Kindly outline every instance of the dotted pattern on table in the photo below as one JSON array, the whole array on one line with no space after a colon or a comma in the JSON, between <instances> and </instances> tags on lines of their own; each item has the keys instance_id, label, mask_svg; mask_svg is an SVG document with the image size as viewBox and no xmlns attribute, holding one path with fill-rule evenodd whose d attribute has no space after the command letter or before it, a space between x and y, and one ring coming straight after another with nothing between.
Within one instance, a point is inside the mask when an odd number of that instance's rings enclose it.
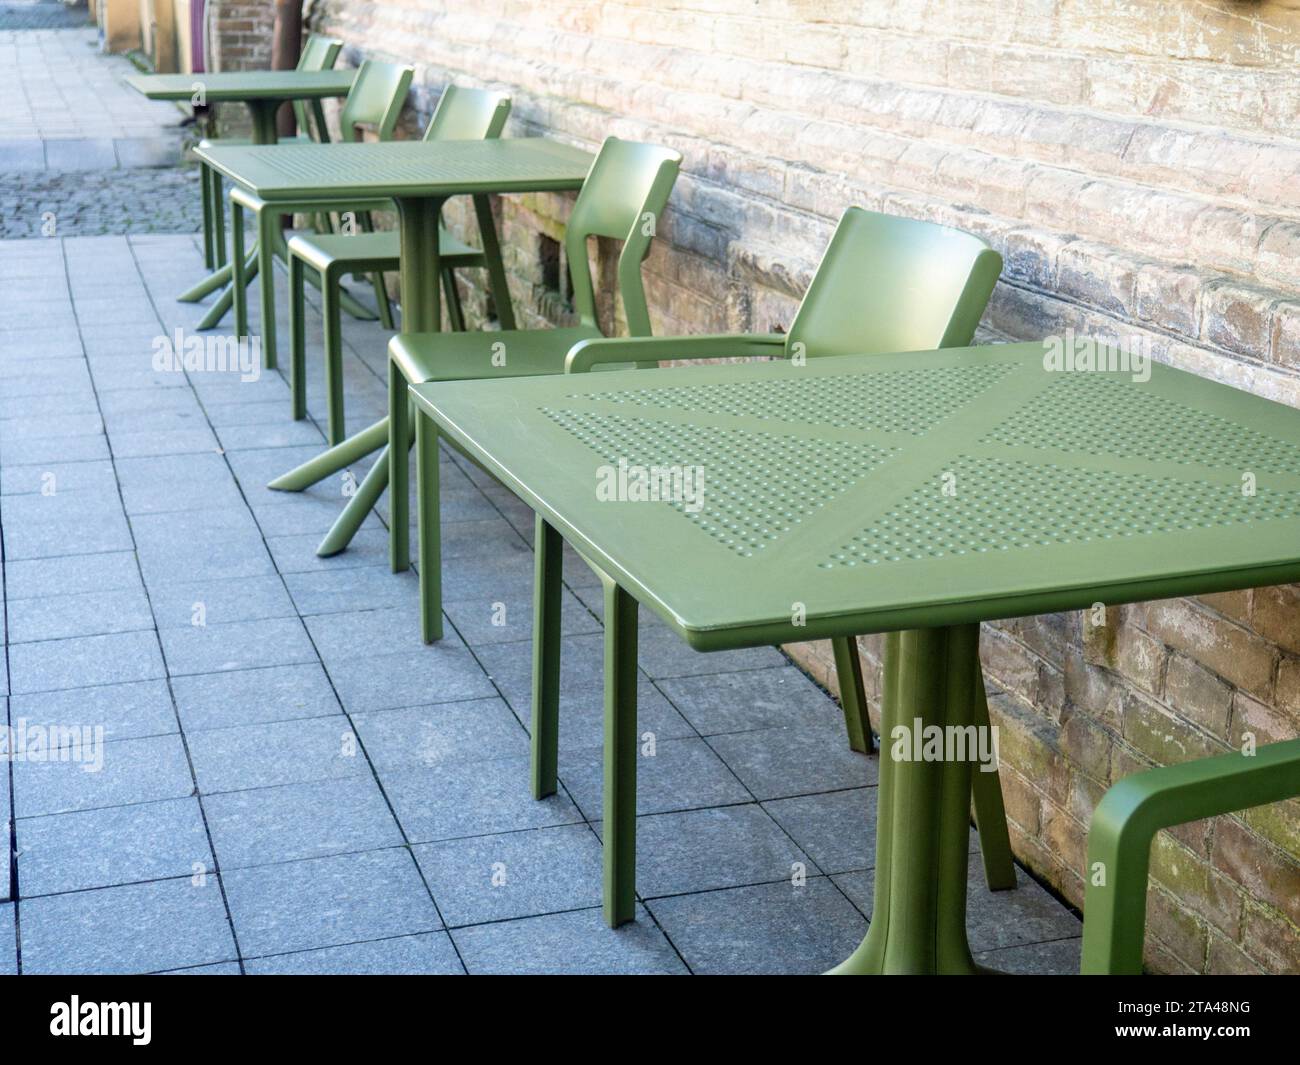
<instances>
[{"instance_id":1,"label":"dotted pattern on table","mask_svg":"<svg viewBox=\"0 0 1300 1065\"><path fill-rule=\"evenodd\" d=\"M646 502L647 506L670 506L723 546L743 557L751 557L795 528L807 517L844 493L897 450L860 442L812 441L768 433L698 425L677 425L628 416L542 407L541 412L614 467L622 460L634 467L702 467L702 507L693 513L682 500Z\"/></svg>"},{"instance_id":2,"label":"dotted pattern on table","mask_svg":"<svg viewBox=\"0 0 1300 1065\"><path fill-rule=\"evenodd\" d=\"M1114 454L1118 451L1143 458L1238 470L1300 475L1300 447L1251 430L1207 412L1196 410L1129 384L1095 374L1080 373L1063 376L1022 409L1017 411L985 438L985 442L1098 455Z\"/></svg>"},{"instance_id":3,"label":"dotted pattern on table","mask_svg":"<svg viewBox=\"0 0 1300 1065\"><path fill-rule=\"evenodd\" d=\"M590 399L647 408L707 414L745 416L791 424L826 425L849 430L874 430L922 434L997 382L1015 367L1008 365L987 365L947 369L922 368L774 380L737 381L713 384L629 389L592 396L573 394L569 399Z\"/></svg>"},{"instance_id":4,"label":"dotted pattern on table","mask_svg":"<svg viewBox=\"0 0 1300 1065\"><path fill-rule=\"evenodd\" d=\"M285 178L309 187L340 181L340 174L350 184L403 185L432 186L452 175L459 186L487 182L502 185L514 180L543 181L573 179L573 162L551 157L541 151L531 151L521 155L471 154L449 151L440 154L412 152L410 145L369 143L362 145L338 145L325 152L319 151L319 146L285 145L262 161Z\"/></svg>"},{"instance_id":5,"label":"dotted pattern on table","mask_svg":"<svg viewBox=\"0 0 1300 1065\"><path fill-rule=\"evenodd\" d=\"M1055 464L1040 465L962 455L820 564L821 568L939 559L949 555L999 552L1019 548L1073 544L1300 517L1300 493L1259 489L1254 496L1245 496L1239 484L1226 485L1087 470Z\"/></svg>"}]
</instances>

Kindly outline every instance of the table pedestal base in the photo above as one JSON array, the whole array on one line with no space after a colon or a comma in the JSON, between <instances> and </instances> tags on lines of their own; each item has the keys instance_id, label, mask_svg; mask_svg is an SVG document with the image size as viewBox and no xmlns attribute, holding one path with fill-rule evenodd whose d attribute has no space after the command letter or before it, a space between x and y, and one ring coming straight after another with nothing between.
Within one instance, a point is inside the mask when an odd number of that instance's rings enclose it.
<instances>
[{"instance_id":1,"label":"table pedestal base","mask_svg":"<svg viewBox=\"0 0 1300 1065\"><path fill-rule=\"evenodd\" d=\"M936 735L957 737L956 729L967 729L967 741L973 733L976 670L978 666L978 628L977 624L894 633L888 639L881 733L874 907L869 930L860 947L831 973L837 974L972 974L980 971L971 954L965 930L972 759L976 753L967 746L963 759L952 758L955 743L944 744L942 759L917 758Z\"/></svg>"}]
</instances>

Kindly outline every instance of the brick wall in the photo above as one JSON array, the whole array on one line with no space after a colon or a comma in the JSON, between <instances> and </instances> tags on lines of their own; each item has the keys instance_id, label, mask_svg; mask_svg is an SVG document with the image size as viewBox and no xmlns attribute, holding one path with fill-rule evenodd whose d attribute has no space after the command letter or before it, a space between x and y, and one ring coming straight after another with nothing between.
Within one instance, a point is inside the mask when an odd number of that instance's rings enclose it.
<instances>
[{"instance_id":1,"label":"brick wall","mask_svg":"<svg viewBox=\"0 0 1300 1065\"><path fill-rule=\"evenodd\" d=\"M211 71L269 69L271 65L271 45L274 16L273 0L208 0L207 6L209 23ZM217 128L222 136L247 136L252 129L246 106L236 105L214 105Z\"/></svg>"},{"instance_id":2,"label":"brick wall","mask_svg":"<svg viewBox=\"0 0 1300 1065\"><path fill-rule=\"evenodd\" d=\"M839 213L851 203L957 225L987 237L1006 257L1006 269L980 334L985 339L1036 338L1065 328L1147 336L1158 358L1295 405L1300 404L1300 87L1295 70L1300 11L1293 2L1077 0L876 0L549 1L321 0L315 24L346 39L348 61L375 54L418 64L409 130L417 130L446 81L507 87L515 99L510 135L545 133L593 149L607 133L674 145L687 161L645 272L656 332L767 330L787 324ZM1074 615L1018 619L985 628L982 649L1002 738L1005 788L1017 855L1072 902L1081 903L1085 832L1094 803L1110 782L1140 768L1226 750L1248 729L1265 741L1300 732L1300 606L1295 589L1272 589L1111 609L1100 627ZM1300 808L1290 803L1165 834L1154 851L1148 963L1162 971L1300 971ZM556 320L560 303L544 275L542 238L559 236L569 200L539 195L500 204L513 292L524 323ZM804 644L789 651L819 679L832 684L827 647ZM880 642L863 639L874 689Z\"/></svg>"}]
</instances>

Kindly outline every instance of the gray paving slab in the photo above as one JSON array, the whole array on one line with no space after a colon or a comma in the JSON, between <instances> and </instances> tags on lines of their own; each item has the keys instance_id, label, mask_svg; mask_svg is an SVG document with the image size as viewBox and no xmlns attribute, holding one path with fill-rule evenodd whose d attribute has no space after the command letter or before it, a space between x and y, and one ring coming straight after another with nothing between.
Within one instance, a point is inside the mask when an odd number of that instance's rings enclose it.
<instances>
[{"instance_id":1,"label":"gray paving slab","mask_svg":"<svg viewBox=\"0 0 1300 1065\"><path fill-rule=\"evenodd\" d=\"M250 959L244 964L249 975L463 975L465 971L448 934L443 931L351 944Z\"/></svg>"},{"instance_id":2,"label":"gray paving slab","mask_svg":"<svg viewBox=\"0 0 1300 1065\"><path fill-rule=\"evenodd\" d=\"M352 727L343 715L331 716L194 732L187 737L197 785L204 794L338 778L370 772L365 757L357 745Z\"/></svg>"},{"instance_id":3,"label":"gray paving slab","mask_svg":"<svg viewBox=\"0 0 1300 1065\"><path fill-rule=\"evenodd\" d=\"M214 870L214 864L197 798L192 797L20 819L16 823L19 874L24 899L35 896L179 877L187 878Z\"/></svg>"},{"instance_id":4,"label":"gray paving slab","mask_svg":"<svg viewBox=\"0 0 1300 1065\"><path fill-rule=\"evenodd\" d=\"M827 877L812 877L799 884L779 883L726 889L652 900L646 906L694 973L704 975L809 975L823 973L849 956L866 934L867 921Z\"/></svg>"},{"instance_id":5,"label":"gray paving slab","mask_svg":"<svg viewBox=\"0 0 1300 1065\"><path fill-rule=\"evenodd\" d=\"M602 860L599 840L587 825L568 825L419 845L412 850L448 926L453 927L594 907L601 904Z\"/></svg>"},{"instance_id":6,"label":"gray paving slab","mask_svg":"<svg viewBox=\"0 0 1300 1065\"><path fill-rule=\"evenodd\" d=\"M264 724L281 721L336 716L341 709L323 669L317 662L255 669L176 677L171 682L178 712L187 732Z\"/></svg>"},{"instance_id":7,"label":"gray paving slab","mask_svg":"<svg viewBox=\"0 0 1300 1065\"><path fill-rule=\"evenodd\" d=\"M178 732L178 724L167 682L161 678L106 686L78 688L16 695L9 699L13 725L22 720L43 724L85 724L102 728L105 741L163 735Z\"/></svg>"},{"instance_id":8,"label":"gray paving slab","mask_svg":"<svg viewBox=\"0 0 1300 1065\"><path fill-rule=\"evenodd\" d=\"M663 932L653 924L643 907L637 907L637 920L613 931L605 927L599 908L488 924L453 930L451 936L470 974L531 974L666 975L685 974L689 971Z\"/></svg>"},{"instance_id":9,"label":"gray paving slab","mask_svg":"<svg viewBox=\"0 0 1300 1065\"><path fill-rule=\"evenodd\" d=\"M194 785L180 735L169 735L109 741L100 745L92 740L79 746L67 745L68 758L38 760L31 752L32 742L29 738L27 757L12 764L16 817L27 817L185 797L193 793Z\"/></svg>"},{"instance_id":10,"label":"gray paving slab","mask_svg":"<svg viewBox=\"0 0 1300 1065\"><path fill-rule=\"evenodd\" d=\"M37 974L119 974L144 973L230 960L237 956L217 877L209 874L198 886L189 877L35 898L22 902L21 937L23 972Z\"/></svg>"},{"instance_id":11,"label":"gray paving slab","mask_svg":"<svg viewBox=\"0 0 1300 1065\"><path fill-rule=\"evenodd\" d=\"M441 930L442 923L409 851L402 847L231 871L223 875L231 914L241 949L251 957Z\"/></svg>"},{"instance_id":12,"label":"gray paving slab","mask_svg":"<svg viewBox=\"0 0 1300 1065\"><path fill-rule=\"evenodd\" d=\"M403 842L399 828L374 778L366 773L338 779L277 786L206 796L204 806L217 855L223 870L397 846Z\"/></svg>"}]
</instances>

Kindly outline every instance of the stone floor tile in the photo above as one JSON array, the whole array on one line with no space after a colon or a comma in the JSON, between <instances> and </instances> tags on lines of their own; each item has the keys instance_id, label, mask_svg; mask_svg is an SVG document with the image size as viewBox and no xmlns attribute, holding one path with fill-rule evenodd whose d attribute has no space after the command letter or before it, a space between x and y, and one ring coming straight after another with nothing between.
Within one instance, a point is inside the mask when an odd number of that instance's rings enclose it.
<instances>
[{"instance_id":1,"label":"stone floor tile","mask_svg":"<svg viewBox=\"0 0 1300 1065\"><path fill-rule=\"evenodd\" d=\"M447 932L432 932L352 944L249 959L244 964L249 975L463 975L465 971Z\"/></svg>"},{"instance_id":2,"label":"stone floor tile","mask_svg":"<svg viewBox=\"0 0 1300 1065\"><path fill-rule=\"evenodd\" d=\"M402 835L374 778L363 773L339 779L307 782L206 796L204 806L217 855L223 870L402 845Z\"/></svg>"},{"instance_id":3,"label":"stone floor tile","mask_svg":"<svg viewBox=\"0 0 1300 1065\"><path fill-rule=\"evenodd\" d=\"M637 767L637 808L639 815L751 802L754 797L702 739L692 738L655 740L653 755L647 754L648 747L643 735ZM562 749L559 761L560 778L585 816L592 821L602 817L603 761L601 749Z\"/></svg>"},{"instance_id":4,"label":"stone floor tile","mask_svg":"<svg viewBox=\"0 0 1300 1065\"><path fill-rule=\"evenodd\" d=\"M602 862L600 842L588 825L571 825L445 841L417 846L413 851L447 925L453 927L580 909L601 905Z\"/></svg>"},{"instance_id":5,"label":"stone floor tile","mask_svg":"<svg viewBox=\"0 0 1300 1065\"><path fill-rule=\"evenodd\" d=\"M529 761L525 756L478 762L442 764L434 767L383 770L380 774L381 783L409 840L413 843L441 841L454 838L514 831L580 822L583 818L575 805L562 793L540 801L532 799L529 783Z\"/></svg>"},{"instance_id":6,"label":"stone floor tile","mask_svg":"<svg viewBox=\"0 0 1300 1065\"><path fill-rule=\"evenodd\" d=\"M154 679L121 684L17 695L9 699L13 725L20 720L41 724L88 725L103 728L105 741L170 734L178 731L177 720L166 680Z\"/></svg>"},{"instance_id":7,"label":"stone floor tile","mask_svg":"<svg viewBox=\"0 0 1300 1065\"><path fill-rule=\"evenodd\" d=\"M145 973L235 959L235 945L222 901L218 877L209 874L198 887L188 877L36 898L22 902L21 945L24 973L107 974Z\"/></svg>"},{"instance_id":8,"label":"stone floor tile","mask_svg":"<svg viewBox=\"0 0 1300 1065\"><path fill-rule=\"evenodd\" d=\"M19 818L184 797L193 793L194 784L179 734L110 741L100 746L91 741L81 747L80 756L58 761L36 761L31 754L12 764L16 814Z\"/></svg>"},{"instance_id":9,"label":"stone floor tile","mask_svg":"<svg viewBox=\"0 0 1300 1065\"><path fill-rule=\"evenodd\" d=\"M189 877L212 871L214 864L197 798L190 797L21 819L16 823L19 874L23 898L176 877Z\"/></svg>"},{"instance_id":10,"label":"stone floor tile","mask_svg":"<svg viewBox=\"0 0 1300 1065\"><path fill-rule=\"evenodd\" d=\"M643 975L684 974L689 971L664 935L652 922L643 907L637 907L637 920L614 930L606 927L599 908L454 929L451 936L470 974L556 974Z\"/></svg>"},{"instance_id":11,"label":"stone floor tile","mask_svg":"<svg viewBox=\"0 0 1300 1065\"><path fill-rule=\"evenodd\" d=\"M529 748L527 735L507 705L499 699L482 699L380 711L353 715L353 721L370 761L379 769L430 766L451 762L480 761L527 755Z\"/></svg>"},{"instance_id":12,"label":"stone floor tile","mask_svg":"<svg viewBox=\"0 0 1300 1065\"><path fill-rule=\"evenodd\" d=\"M407 849L394 848L231 871L223 875L232 919L243 952L250 957L441 930L442 923Z\"/></svg>"},{"instance_id":13,"label":"stone floor tile","mask_svg":"<svg viewBox=\"0 0 1300 1065\"><path fill-rule=\"evenodd\" d=\"M352 729L345 716L332 716L200 731L188 734L188 743L198 785L203 794L339 778L369 772L367 763L356 742Z\"/></svg>"},{"instance_id":14,"label":"stone floor tile","mask_svg":"<svg viewBox=\"0 0 1300 1065\"><path fill-rule=\"evenodd\" d=\"M706 975L812 975L824 972L843 961L857 948L866 932L867 921L826 877L811 877L798 887L789 882L736 888L651 900L646 906L694 973Z\"/></svg>"},{"instance_id":15,"label":"stone floor tile","mask_svg":"<svg viewBox=\"0 0 1300 1065\"><path fill-rule=\"evenodd\" d=\"M21 693L114 684L165 676L156 632L148 631L91 636L12 645L9 650L12 693Z\"/></svg>"},{"instance_id":16,"label":"stone floor tile","mask_svg":"<svg viewBox=\"0 0 1300 1065\"><path fill-rule=\"evenodd\" d=\"M341 709L325 674L319 664L308 663L258 669L176 677L171 681L178 712L187 732L338 715Z\"/></svg>"}]
</instances>

